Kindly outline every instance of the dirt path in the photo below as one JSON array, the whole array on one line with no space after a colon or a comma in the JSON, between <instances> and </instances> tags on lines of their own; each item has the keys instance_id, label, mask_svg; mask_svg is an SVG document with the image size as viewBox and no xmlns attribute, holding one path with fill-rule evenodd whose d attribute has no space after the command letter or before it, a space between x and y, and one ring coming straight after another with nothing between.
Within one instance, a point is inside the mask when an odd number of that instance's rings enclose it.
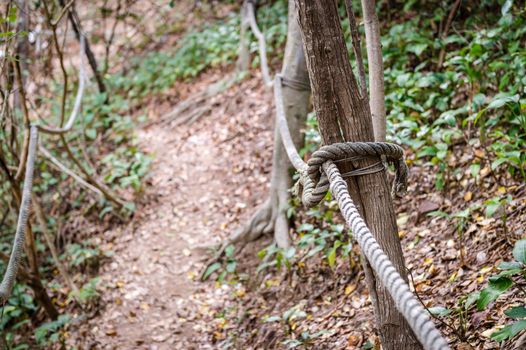
<instances>
[{"instance_id":1,"label":"dirt path","mask_svg":"<svg viewBox=\"0 0 526 350\"><path fill-rule=\"evenodd\" d=\"M213 284L196 282L197 275L209 255L204 246L216 243L232 231L265 197L254 195L265 191L270 154L272 111L267 108L270 95L254 80L233 88L209 103L215 103L217 113L191 126L176 128L161 124L155 124L138 132L140 144L155 157L145 202L138 207L136 217L127 225L104 234L111 242L114 258L102 268L100 279L103 289L102 302L105 306L100 315L89 322L82 348L103 349L213 349L204 331L210 327L210 306L221 304L222 296L229 292L228 288L214 288Z\"/></svg>"}]
</instances>

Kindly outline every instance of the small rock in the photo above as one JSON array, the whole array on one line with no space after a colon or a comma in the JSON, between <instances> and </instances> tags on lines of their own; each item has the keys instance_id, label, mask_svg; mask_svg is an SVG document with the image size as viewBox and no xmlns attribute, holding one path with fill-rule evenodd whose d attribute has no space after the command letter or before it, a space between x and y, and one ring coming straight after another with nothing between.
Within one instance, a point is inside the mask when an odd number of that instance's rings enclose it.
<instances>
[{"instance_id":1,"label":"small rock","mask_svg":"<svg viewBox=\"0 0 526 350\"><path fill-rule=\"evenodd\" d=\"M439 204L429 200L425 200L421 202L418 208L418 215L420 216L437 210L440 208Z\"/></svg>"},{"instance_id":2,"label":"small rock","mask_svg":"<svg viewBox=\"0 0 526 350\"><path fill-rule=\"evenodd\" d=\"M480 251L482 252L477 253L476 258L477 262L481 264L485 263L487 259L487 255L484 251Z\"/></svg>"}]
</instances>

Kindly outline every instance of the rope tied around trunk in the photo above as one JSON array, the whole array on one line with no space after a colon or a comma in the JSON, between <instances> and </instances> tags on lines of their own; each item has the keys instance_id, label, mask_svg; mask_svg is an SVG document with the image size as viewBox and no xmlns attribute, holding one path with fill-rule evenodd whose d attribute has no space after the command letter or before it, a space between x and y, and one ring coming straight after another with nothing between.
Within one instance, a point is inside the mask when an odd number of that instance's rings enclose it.
<instances>
[{"instance_id":1,"label":"rope tied around trunk","mask_svg":"<svg viewBox=\"0 0 526 350\"><path fill-rule=\"evenodd\" d=\"M303 187L302 198L303 204L307 207L312 207L316 205L324 198L326 193L329 189L329 183L322 168L323 164L329 161L336 163L346 161L354 161L369 158L376 158L385 159L386 162L394 165L395 169L395 177L392 188L392 197L401 197L407 192L407 180L409 172L408 168L405 162L403 150L400 146L386 142L344 142L323 146L313 153L307 164L307 168L301 169L300 174L300 183ZM342 174L342 178L371 174L385 170L384 162L380 161L377 163Z\"/></svg>"}]
</instances>

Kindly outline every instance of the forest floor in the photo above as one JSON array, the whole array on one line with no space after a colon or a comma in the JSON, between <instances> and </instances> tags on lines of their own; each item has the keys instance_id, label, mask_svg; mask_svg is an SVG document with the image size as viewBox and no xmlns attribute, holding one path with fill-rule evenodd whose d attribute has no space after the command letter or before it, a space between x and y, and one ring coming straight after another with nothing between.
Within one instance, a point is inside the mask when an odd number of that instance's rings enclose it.
<instances>
[{"instance_id":1,"label":"forest floor","mask_svg":"<svg viewBox=\"0 0 526 350\"><path fill-rule=\"evenodd\" d=\"M213 349L207 334L212 306L219 306L228 288L215 288L212 282L204 283L199 281L199 274L210 254L207 248L217 244L251 214L249 208L256 208L263 201L269 178L272 137L271 127L272 111L269 107L272 96L259 82L260 78L246 81L209 101L215 108L214 113L193 124L174 127L164 120L157 104L150 108L148 125L138 131L139 142L143 149L154 156L149 185L132 221L105 233L103 249L112 250L114 259L103 267L100 276L102 292L101 312L75 332L72 341L80 349ZM219 76L213 75L204 78L203 82L194 85L195 90L201 88Z\"/></svg>"},{"instance_id":2,"label":"forest floor","mask_svg":"<svg viewBox=\"0 0 526 350\"><path fill-rule=\"evenodd\" d=\"M360 268L358 247L354 246L349 259L338 259L334 267L329 267L324 256L298 261L290 271L269 270L261 274L255 272L260 261L255 253L272 242L268 237L248 246L237 259L239 271L249 276L248 282L234 279L232 283L200 282L199 275L212 252L207 248L218 243L243 223L264 200L268 187L271 162L273 112L272 93L261 85L261 77L248 78L206 102L213 106L213 112L190 125L176 126L162 117L169 109L164 102L144 106L150 120L137 131L140 145L154 156L149 183L132 221L104 234L102 249L114 252L114 257L102 267L99 286L102 297L98 312L89 320L70 330L70 342L80 349L280 349L305 334L313 337L303 343L310 349L359 349L367 343L377 343L371 305ZM524 235L525 186L505 179L493 179L488 174L478 185L452 181L449 189L439 192L434 189L431 165L412 166L410 199L396 202L399 229L408 268L411 272L412 284L426 306L445 306L454 308L460 298L482 287L498 261L509 260L513 240ZM474 222L464 227L463 247L456 237L457 220L426 216L427 212L440 209L452 212L473 197L484 200L480 188L486 193L509 192L520 201L509 216L505 236L499 218L486 218L475 213ZM491 327L504 321L490 317L486 311L475 314L471 323L463 325L453 318L447 321L452 327L438 326L451 337L457 349L498 349L497 344L488 341ZM288 323L263 321L270 316L278 316L291 309L306 311L307 317ZM212 71L190 87L194 93L221 77ZM470 345L461 341L451 330L471 326ZM314 221L300 209L293 225ZM457 151L459 160L466 150L462 148ZM409 163L414 156L408 153ZM463 262L459 250L464 252Z\"/></svg>"}]
</instances>

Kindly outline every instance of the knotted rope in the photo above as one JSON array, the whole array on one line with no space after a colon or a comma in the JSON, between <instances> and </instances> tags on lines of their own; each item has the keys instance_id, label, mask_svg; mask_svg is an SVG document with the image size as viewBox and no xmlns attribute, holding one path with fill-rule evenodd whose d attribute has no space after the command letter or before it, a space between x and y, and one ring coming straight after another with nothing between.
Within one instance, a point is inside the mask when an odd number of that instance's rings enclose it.
<instances>
[{"instance_id":1,"label":"knotted rope","mask_svg":"<svg viewBox=\"0 0 526 350\"><path fill-rule=\"evenodd\" d=\"M345 142L322 146L319 150L314 152L308 162L306 171L302 171L300 181L303 187L302 203L307 207L312 207L318 204L324 197L329 188L329 184L322 169L323 164L328 161L337 162L349 160L356 160L368 158L385 159L388 163L392 163L395 168L395 179L393 183L392 194L395 197L401 197L405 194L407 187L408 168L404 160L403 153L403 149L398 145L386 142ZM375 173L384 170L385 168L381 160L379 162L364 168L356 169L342 175L343 177L360 176Z\"/></svg>"}]
</instances>

